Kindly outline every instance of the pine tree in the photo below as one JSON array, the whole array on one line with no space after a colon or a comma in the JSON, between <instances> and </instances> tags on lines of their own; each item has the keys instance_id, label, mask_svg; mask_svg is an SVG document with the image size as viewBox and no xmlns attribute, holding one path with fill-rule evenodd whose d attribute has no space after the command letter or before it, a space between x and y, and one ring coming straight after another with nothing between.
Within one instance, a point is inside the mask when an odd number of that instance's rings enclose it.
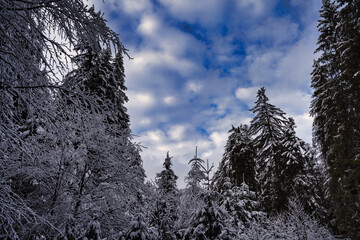
<instances>
[{"instance_id":1,"label":"pine tree","mask_svg":"<svg viewBox=\"0 0 360 240\"><path fill-rule=\"evenodd\" d=\"M251 121L250 131L254 138L254 142L257 152L257 158L256 160L258 177L261 190L261 194L264 207L267 211L271 211L275 212L281 209L277 209L281 205L281 201L278 195L281 182L281 174L280 161L278 152L280 147L280 142L283 136L286 122L285 114L282 110L267 102L269 100L265 94L265 88L263 87L259 89L257 95L258 99L255 103L256 105L250 110L256 114Z\"/></svg>"},{"instance_id":2,"label":"pine tree","mask_svg":"<svg viewBox=\"0 0 360 240\"><path fill-rule=\"evenodd\" d=\"M194 158L189 161L189 165L191 166L191 169L185 179L187 183L187 189L193 193L195 195L201 191L202 187L202 183L206 178L203 165L206 162L202 159L198 158L197 153L197 149L196 147L196 152Z\"/></svg>"},{"instance_id":3,"label":"pine tree","mask_svg":"<svg viewBox=\"0 0 360 240\"><path fill-rule=\"evenodd\" d=\"M318 28L320 32L317 51L322 54L314 65L312 76L312 86L314 90L311 113L314 117L314 132L328 166L330 179L329 184L333 207L336 219L336 224L340 232L351 237L357 236L360 232L358 217L355 213L360 211L358 204L360 200L360 171L359 156L360 139L359 135L360 129L360 111L359 107L360 99L359 91L360 87L360 69L359 52L360 28L358 23L359 15L359 1L338 0L336 4L324 0L321 12L321 19Z\"/></svg>"},{"instance_id":4,"label":"pine tree","mask_svg":"<svg viewBox=\"0 0 360 240\"><path fill-rule=\"evenodd\" d=\"M171 168L171 158L168 152L163 165L165 169L160 173L156 174L156 181L157 187L158 197L155 204L155 210L153 213L152 221L158 230L158 236L162 239L167 240L176 239L174 231L174 225L177 218L177 210L179 203L179 192L176 185L176 181L178 177L176 176Z\"/></svg>"},{"instance_id":5,"label":"pine tree","mask_svg":"<svg viewBox=\"0 0 360 240\"><path fill-rule=\"evenodd\" d=\"M62 168L65 191L68 195L67 201L71 200L71 211L80 226L85 224L92 216L96 216L101 224L104 235L108 235L111 229L120 230L127 226L128 218L125 213L134 214L142 207L142 196L145 188L144 181L145 176L138 146L132 142L131 131L129 125L129 119L124 104L127 100L125 92L122 56L117 55L114 59L106 48L98 53L87 44L77 46L79 54L75 59L79 67L68 74L64 81L64 87L72 90L68 93L64 93L59 96L59 108L68 110L59 115L67 125L66 139L68 143L65 147L65 154Z\"/></svg>"},{"instance_id":6,"label":"pine tree","mask_svg":"<svg viewBox=\"0 0 360 240\"><path fill-rule=\"evenodd\" d=\"M205 161L201 159L197 156L197 146L196 149L194 158L189 161L189 164L191 168L188 174L185 178L187 184L186 188L181 191L180 198L180 204L178 210L179 217L175 225L177 230L179 231L187 226L189 220L194 211L198 210L202 204L200 199L202 194L206 190L202 187L202 183L206 178L203 165L202 165Z\"/></svg>"},{"instance_id":7,"label":"pine tree","mask_svg":"<svg viewBox=\"0 0 360 240\"><path fill-rule=\"evenodd\" d=\"M306 179L308 174L305 168L308 164L308 159L306 159L305 153L308 149L304 149L307 145L300 139L296 136L295 131L295 123L293 118L289 118L286 124L283 136L280 140L278 150L277 148L276 157L278 161L275 172L277 173L277 182L275 190L277 198L275 208L281 211L286 209L287 203L289 198L295 194L305 195L309 183Z\"/></svg>"},{"instance_id":8,"label":"pine tree","mask_svg":"<svg viewBox=\"0 0 360 240\"><path fill-rule=\"evenodd\" d=\"M311 85L314 89L313 98L310 113L314 118L314 125L315 140L321 144L321 152L326 159L331 153L334 140L339 122L336 117L336 111L337 105L334 99L340 97L336 94L336 87L339 76L340 54L337 48L337 44L339 40L339 33L336 27L339 21L337 11L337 6L328 0L324 0L322 8L320 12L321 19L318 26L320 33L317 43L318 47L315 52L321 52L322 54L314 63L313 68Z\"/></svg>"},{"instance_id":9,"label":"pine tree","mask_svg":"<svg viewBox=\"0 0 360 240\"><path fill-rule=\"evenodd\" d=\"M234 125L229 131L231 134L228 139L223 156L223 158L219 165L219 169L217 171L214 175L213 179L213 183L215 190L219 190L223 185L226 178L230 178L232 183L236 186L240 186L243 181L247 182L252 190L257 190L258 186L257 182L255 178L255 162L256 154L251 137L250 138L248 126L245 124L235 128Z\"/></svg>"},{"instance_id":10,"label":"pine tree","mask_svg":"<svg viewBox=\"0 0 360 240\"><path fill-rule=\"evenodd\" d=\"M360 107L360 27L359 23L360 15L360 1L356 0L338 0L340 9L339 14L340 20L338 26L340 32L341 40L337 46L341 54L340 75L336 93L339 97L334 100L338 106L338 109L336 117L340 122L335 139L334 153L329 159L329 163L331 179L330 188L335 205L335 214L338 228L343 233L350 237L355 238L360 235L360 219L358 214L360 210Z\"/></svg>"},{"instance_id":11,"label":"pine tree","mask_svg":"<svg viewBox=\"0 0 360 240\"><path fill-rule=\"evenodd\" d=\"M225 223L225 219L227 215L226 211L219 207L217 203L219 197L219 193L213 192L209 192L202 194L204 205L193 213L191 217L189 225L185 232L184 239L187 240L194 239L203 240L212 239L210 240L231 239L236 239L232 237L233 233Z\"/></svg>"},{"instance_id":12,"label":"pine tree","mask_svg":"<svg viewBox=\"0 0 360 240\"><path fill-rule=\"evenodd\" d=\"M178 192L177 187L176 181L178 178L175 174L173 170L171 168L172 164L171 159L172 157L169 156L169 152L168 152L163 164L165 170L164 170L156 175L156 180L155 180L158 187L158 191L160 195L174 195Z\"/></svg>"},{"instance_id":13,"label":"pine tree","mask_svg":"<svg viewBox=\"0 0 360 240\"><path fill-rule=\"evenodd\" d=\"M219 202L221 206L225 209L231 217L226 220L232 225L234 229L238 230L243 230L249 226L253 222L261 219L267 215L264 212L260 211L260 202L258 196L255 192L250 190L248 185L244 181L239 187L231 185L230 178L225 178L224 183L222 190L223 200Z\"/></svg>"},{"instance_id":14,"label":"pine tree","mask_svg":"<svg viewBox=\"0 0 360 240\"><path fill-rule=\"evenodd\" d=\"M134 220L130 222L130 224L129 228L125 234L120 236L118 240L153 240L157 239L157 237L148 227L142 214L137 214Z\"/></svg>"}]
</instances>

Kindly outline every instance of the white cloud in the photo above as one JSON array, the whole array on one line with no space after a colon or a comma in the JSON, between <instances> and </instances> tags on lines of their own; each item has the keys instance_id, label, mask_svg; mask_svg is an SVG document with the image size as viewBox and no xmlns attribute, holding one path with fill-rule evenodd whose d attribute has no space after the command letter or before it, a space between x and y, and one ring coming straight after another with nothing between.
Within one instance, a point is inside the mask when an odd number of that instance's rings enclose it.
<instances>
[{"instance_id":1,"label":"white cloud","mask_svg":"<svg viewBox=\"0 0 360 240\"><path fill-rule=\"evenodd\" d=\"M151 36L157 34L158 29L162 26L159 25L161 24L157 18L153 16L144 16L141 20L141 22L138 27L138 31L143 34Z\"/></svg>"},{"instance_id":2,"label":"white cloud","mask_svg":"<svg viewBox=\"0 0 360 240\"><path fill-rule=\"evenodd\" d=\"M128 91L127 94L129 98L129 101L126 106L129 108L148 108L153 107L156 101L154 96L150 93L136 93L132 91Z\"/></svg>"},{"instance_id":3,"label":"white cloud","mask_svg":"<svg viewBox=\"0 0 360 240\"><path fill-rule=\"evenodd\" d=\"M203 85L201 83L197 82L196 82L190 81L192 82L188 82L187 85L187 89L195 93L198 93L201 89L202 91Z\"/></svg>"},{"instance_id":4,"label":"white cloud","mask_svg":"<svg viewBox=\"0 0 360 240\"><path fill-rule=\"evenodd\" d=\"M152 121L151 120L150 118L144 118L140 120L140 124L144 126L150 125Z\"/></svg>"},{"instance_id":5,"label":"white cloud","mask_svg":"<svg viewBox=\"0 0 360 240\"><path fill-rule=\"evenodd\" d=\"M182 140L184 137L185 132L187 129L188 128L184 125L174 125L176 126L171 126L171 127L168 131L168 133L171 139L174 140Z\"/></svg>"},{"instance_id":6,"label":"white cloud","mask_svg":"<svg viewBox=\"0 0 360 240\"><path fill-rule=\"evenodd\" d=\"M166 96L163 100L163 102L167 105L175 105L177 100L176 99L174 96Z\"/></svg>"},{"instance_id":7,"label":"white cloud","mask_svg":"<svg viewBox=\"0 0 360 240\"><path fill-rule=\"evenodd\" d=\"M164 133L160 130L155 130L153 131L149 131L145 133L144 137L149 139L151 141L158 142L162 142L165 137Z\"/></svg>"},{"instance_id":8,"label":"white cloud","mask_svg":"<svg viewBox=\"0 0 360 240\"><path fill-rule=\"evenodd\" d=\"M221 132L213 132L210 136L209 138L213 141L216 146L216 147L221 148L225 146L226 141L228 137L227 133Z\"/></svg>"},{"instance_id":9,"label":"white cloud","mask_svg":"<svg viewBox=\"0 0 360 240\"><path fill-rule=\"evenodd\" d=\"M311 95L309 94L296 89L290 89L286 88L282 89L273 88L269 88L267 91L267 95L269 98L269 102L275 105L280 108L287 113L288 116L307 113L309 112L309 107L311 99Z\"/></svg>"},{"instance_id":10,"label":"white cloud","mask_svg":"<svg viewBox=\"0 0 360 240\"><path fill-rule=\"evenodd\" d=\"M260 87L250 87L246 88L238 88L235 92L235 94L236 98L242 101L248 105L248 106L252 106L254 103L256 99L257 92L259 88Z\"/></svg>"},{"instance_id":11,"label":"white cloud","mask_svg":"<svg viewBox=\"0 0 360 240\"><path fill-rule=\"evenodd\" d=\"M311 144L312 142L312 128L313 118L308 114L310 113L305 113L301 115L297 115L293 117L295 121L296 127L297 125L296 131L296 135L300 138L304 140L306 142Z\"/></svg>"},{"instance_id":12,"label":"white cloud","mask_svg":"<svg viewBox=\"0 0 360 240\"><path fill-rule=\"evenodd\" d=\"M149 0L122 0L124 10L128 13L134 14L138 14L138 13L150 8L151 8L151 4Z\"/></svg>"}]
</instances>

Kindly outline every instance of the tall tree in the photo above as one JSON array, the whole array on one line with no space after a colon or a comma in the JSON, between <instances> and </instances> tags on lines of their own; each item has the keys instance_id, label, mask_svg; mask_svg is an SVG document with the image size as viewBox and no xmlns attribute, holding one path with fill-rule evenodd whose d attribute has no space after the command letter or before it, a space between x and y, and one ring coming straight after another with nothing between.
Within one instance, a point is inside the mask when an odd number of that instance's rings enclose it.
<instances>
[{"instance_id":1,"label":"tall tree","mask_svg":"<svg viewBox=\"0 0 360 240\"><path fill-rule=\"evenodd\" d=\"M68 178L67 193L71 198L72 214L81 228L88 218L96 217L102 226L102 232L105 236L113 229L119 231L126 226L128 221L125 211L133 215L140 208L145 176L138 148L131 140L131 132L129 126L129 119L124 104L127 100L125 93L123 65L122 57L118 55L112 59L111 54L107 49L96 52L86 43L78 46L79 55L75 59L78 63L79 67L68 74L64 81L64 87L73 90L68 94L62 94L60 103L64 103L63 109L70 110L63 113L63 119L68 125L69 132L68 137L69 144L67 162L70 167L67 171L71 171L71 178ZM74 96L73 92L79 93Z\"/></svg>"},{"instance_id":2,"label":"tall tree","mask_svg":"<svg viewBox=\"0 0 360 240\"><path fill-rule=\"evenodd\" d=\"M299 198L303 201L307 211L312 212L318 209L317 205L319 204L313 201L317 198L315 195L315 190L313 185L315 180L314 171L315 163L311 147L302 140L296 136L295 129L296 127L294 119L290 117L286 124L284 133L279 143L279 146L276 153L278 159L279 159L276 172L281 174L277 177L279 181L276 188L276 194L278 199L276 202L276 208L282 210L286 209L289 199L293 197L300 196Z\"/></svg>"},{"instance_id":3,"label":"tall tree","mask_svg":"<svg viewBox=\"0 0 360 240\"><path fill-rule=\"evenodd\" d=\"M100 51L100 46L113 46L113 53L118 52L123 54L125 50L118 37L106 24L101 15L85 5L82 0L63 0L55 1L43 0L25 1L16 0L12 1L0 1L0 76L0 143L0 175L1 187L11 196L10 200L16 202L4 204L19 205L19 211L12 209L8 214L9 223L14 224L3 228L12 229L22 236L27 232L33 236L43 233L50 234L51 224L44 224L38 221L28 221L34 218L30 213L38 213L42 218L51 222L66 222L61 220L55 221L59 216L55 215L53 209L53 199L61 203L57 197L60 191L59 187L67 177L62 176L66 151L62 151L67 144L66 135L66 123L57 120L59 110L56 102L59 91L67 92L71 90L61 86L61 76L69 70L67 63L71 60L70 50L73 46L85 41L96 51ZM24 207L25 202L31 209ZM62 195L65 200L67 195Z\"/></svg>"},{"instance_id":4,"label":"tall tree","mask_svg":"<svg viewBox=\"0 0 360 240\"><path fill-rule=\"evenodd\" d=\"M281 174L278 151L280 146L280 141L283 136L286 122L285 113L281 110L268 102L269 100L265 93L265 88L263 87L258 90L257 97L254 108L250 109L255 115L251 122L250 131L254 138L254 142L257 152L257 170L259 182L261 189L261 193L263 200L264 206L267 211L276 211L280 209L275 208L278 202L278 196L276 190L279 186Z\"/></svg>"},{"instance_id":5,"label":"tall tree","mask_svg":"<svg viewBox=\"0 0 360 240\"><path fill-rule=\"evenodd\" d=\"M235 128L234 126L229 130L230 134L225 149L222 160L219 165L219 169L217 171L214 175L213 180L213 184L216 190L220 190L225 182L223 181L228 177L234 185L239 187L244 180L249 186L251 190L258 190L258 185L256 180L255 171L256 167L255 164L256 152L250 135L248 126L245 124Z\"/></svg>"},{"instance_id":6,"label":"tall tree","mask_svg":"<svg viewBox=\"0 0 360 240\"><path fill-rule=\"evenodd\" d=\"M328 166L330 178L330 192L334 208L337 226L340 232L352 237L360 234L359 221L356 212L360 211L358 203L360 199L360 166L359 162L360 132L360 111L359 107L360 97L359 91L360 87L360 69L359 52L360 46L359 41L360 37L359 16L359 1L338 0L335 4L328 0L324 0L320 15L321 19L318 28L320 34L316 51L322 54L315 63L312 75L312 86L314 90L313 99L310 112L314 117L314 132Z\"/></svg>"}]
</instances>

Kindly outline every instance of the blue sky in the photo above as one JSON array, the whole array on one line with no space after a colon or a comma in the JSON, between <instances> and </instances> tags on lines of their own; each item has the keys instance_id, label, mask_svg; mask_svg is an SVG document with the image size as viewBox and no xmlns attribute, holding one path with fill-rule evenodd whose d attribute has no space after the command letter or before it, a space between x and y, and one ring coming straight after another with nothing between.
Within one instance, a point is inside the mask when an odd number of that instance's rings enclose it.
<instances>
[{"instance_id":1,"label":"blue sky","mask_svg":"<svg viewBox=\"0 0 360 240\"><path fill-rule=\"evenodd\" d=\"M294 117L297 127L298 136L311 143L311 130L312 120L308 114L311 98L310 77L318 33L316 29L318 14L321 4L321 0L122 0L91 0L88 4L94 4L96 9L104 13L110 27L119 34L120 39L134 59L125 61L127 93L130 100L127 106L133 133L139 136L134 139L147 147L142 153L146 173L149 179L154 179L156 173L161 171L163 161L168 150L173 157L173 169L179 177L178 186L185 187L184 178L189 170L188 162L193 156L197 145L200 157L214 163L217 166L222 157L229 129L242 123L248 123L253 115L248 109L254 105L257 89L262 86L266 87L270 102L285 111L288 117Z\"/></svg>"}]
</instances>

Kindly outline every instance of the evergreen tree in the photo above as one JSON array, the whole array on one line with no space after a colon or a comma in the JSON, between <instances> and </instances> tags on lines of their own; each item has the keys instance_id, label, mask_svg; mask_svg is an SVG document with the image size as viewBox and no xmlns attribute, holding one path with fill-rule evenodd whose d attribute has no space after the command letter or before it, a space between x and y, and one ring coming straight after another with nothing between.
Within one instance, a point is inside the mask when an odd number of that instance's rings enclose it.
<instances>
[{"instance_id":1,"label":"evergreen tree","mask_svg":"<svg viewBox=\"0 0 360 240\"><path fill-rule=\"evenodd\" d=\"M167 240L176 239L174 231L174 224L177 219L177 210L179 203L179 193L176 184L177 177L171 168L171 158L168 152L163 165L165 169L162 172L157 174L156 179L158 197L156 201L155 211L153 213L152 221L156 226L158 230L158 236L162 239Z\"/></svg>"},{"instance_id":2,"label":"evergreen tree","mask_svg":"<svg viewBox=\"0 0 360 240\"><path fill-rule=\"evenodd\" d=\"M176 195L178 191L176 181L178 178L175 174L173 170L171 168L172 164L171 159L172 157L169 156L169 152L168 152L163 164L163 165L165 169L156 175L156 180L155 180L158 187L158 191L160 195Z\"/></svg>"},{"instance_id":3,"label":"evergreen tree","mask_svg":"<svg viewBox=\"0 0 360 240\"><path fill-rule=\"evenodd\" d=\"M285 210L289 198L295 194L306 195L310 182L307 181L308 174L306 167L309 163L309 159L307 159L305 154L307 145L295 135L295 123L293 118L289 118L286 124L283 136L280 140L279 145L277 149L276 156L278 160L275 171L277 174L277 183L274 190L277 197L274 207L279 210Z\"/></svg>"},{"instance_id":4,"label":"evergreen tree","mask_svg":"<svg viewBox=\"0 0 360 240\"><path fill-rule=\"evenodd\" d=\"M122 233L119 237L119 240L153 240L157 239L157 237L148 227L142 214L137 214L134 220L130 222L130 225L128 231L123 235Z\"/></svg>"},{"instance_id":5,"label":"evergreen tree","mask_svg":"<svg viewBox=\"0 0 360 240\"><path fill-rule=\"evenodd\" d=\"M189 165L191 166L191 169L185 179L187 183L187 189L193 193L195 195L201 191L202 187L202 183L206 178L203 165L206 162L202 159L198 158L197 153L197 149L196 147L196 152L194 158L189 161Z\"/></svg>"},{"instance_id":6,"label":"evergreen tree","mask_svg":"<svg viewBox=\"0 0 360 240\"><path fill-rule=\"evenodd\" d=\"M103 233L106 237L113 228L116 232L127 226L128 217L125 213L135 214L142 206L142 195L145 189L144 180L145 176L138 146L132 142L131 131L129 127L129 119L124 104L127 100L125 93L123 66L122 57L118 55L112 59L110 52L106 49L96 52L87 44L77 46L79 54L75 59L79 67L68 74L64 81L64 87L72 90L59 96L59 108L68 110L59 113L59 118L63 120L67 125L65 152L61 165L63 188L63 196L67 195L66 201L70 201L71 211L79 227L83 228L85 223L95 215L102 226Z\"/></svg>"},{"instance_id":7,"label":"evergreen tree","mask_svg":"<svg viewBox=\"0 0 360 240\"><path fill-rule=\"evenodd\" d=\"M265 212L260 211L260 202L256 193L250 190L248 185L244 182L238 187L232 185L229 178L225 178L224 183L222 190L223 199L224 200L220 201L221 205L228 213L231 217L227 219L227 222L234 227L237 231L243 230L248 227L249 227L251 223L260 219L266 216Z\"/></svg>"},{"instance_id":8,"label":"evergreen tree","mask_svg":"<svg viewBox=\"0 0 360 240\"><path fill-rule=\"evenodd\" d=\"M355 213L360 211L358 203L360 199L360 166L359 161L360 133L360 111L359 107L360 99L359 91L360 87L360 70L359 51L360 47L359 6L359 1L338 0L336 4L324 0L320 14L321 19L318 28L320 32L317 51L322 54L315 63L312 75L312 85L314 91L310 114L314 117L314 131L316 139L320 145L322 154L327 163L330 178L329 185L332 204L336 219L336 224L340 232L352 237L359 235L360 231L358 217Z\"/></svg>"},{"instance_id":9,"label":"evergreen tree","mask_svg":"<svg viewBox=\"0 0 360 240\"><path fill-rule=\"evenodd\" d=\"M217 203L219 197L219 193L213 192L209 192L202 194L204 205L192 214L189 225L185 232L184 238L185 240L196 239L201 240L230 239L235 239L230 236L234 234L232 232L229 228L225 223L225 219L227 215L226 211L219 207Z\"/></svg>"},{"instance_id":10,"label":"evergreen tree","mask_svg":"<svg viewBox=\"0 0 360 240\"><path fill-rule=\"evenodd\" d=\"M283 136L286 122L285 114L282 110L267 102L269 100L265 94L265 88L263 87L258 90L257 97L254 108L250 109L255 115L251 122L250 132L254 137L254 142L257 152L257 170L259 182L261 189L261 194L263 201L264 207L267 211L271 211L275 212L282 209L278 208L282 203L278 195L278 188L281 188L281 172L279 154L280 142Z\"/></svg>"},{"instance_id":11,"label":"evergreen tree","mask_svg":"<svg viewBox=\"0 0 360 240\"><path fill-rule=\"evenodd\" d=\"M215 190L220 190L224 184L224 180L228 177L235 186L240 186L243 181L247 182L252 190L258 190L258 185L255 176L255 162L256 154L255 149L253 145L252 140L249 134L249 129L247 125L241 125L235 128L234 125L229 131L231 134L228 139L223 156L223 158L219 165L219 169L217 171L214 175L213 179L213 183Z\"/></svg>"},{"instance_id":12,"label":"evergreen tree","mask_svg":"<svg viewBox=\"0 0 360 240\"><path fill-rule=\"evenodd\" d=\"M181 191L180 198L180 204L178 210L179 217L175 225L176 229L179 231L187 226L189 220L194 211L198 210L202 205L201 200L201 195L205 190L201 184L206 178L203 165L202 165L205 161L197 157L197 146L194 158L189 161L189 164L191 168L188 174L185 178L187 184L186 188Z\"/></svg>"}]
</instances>

